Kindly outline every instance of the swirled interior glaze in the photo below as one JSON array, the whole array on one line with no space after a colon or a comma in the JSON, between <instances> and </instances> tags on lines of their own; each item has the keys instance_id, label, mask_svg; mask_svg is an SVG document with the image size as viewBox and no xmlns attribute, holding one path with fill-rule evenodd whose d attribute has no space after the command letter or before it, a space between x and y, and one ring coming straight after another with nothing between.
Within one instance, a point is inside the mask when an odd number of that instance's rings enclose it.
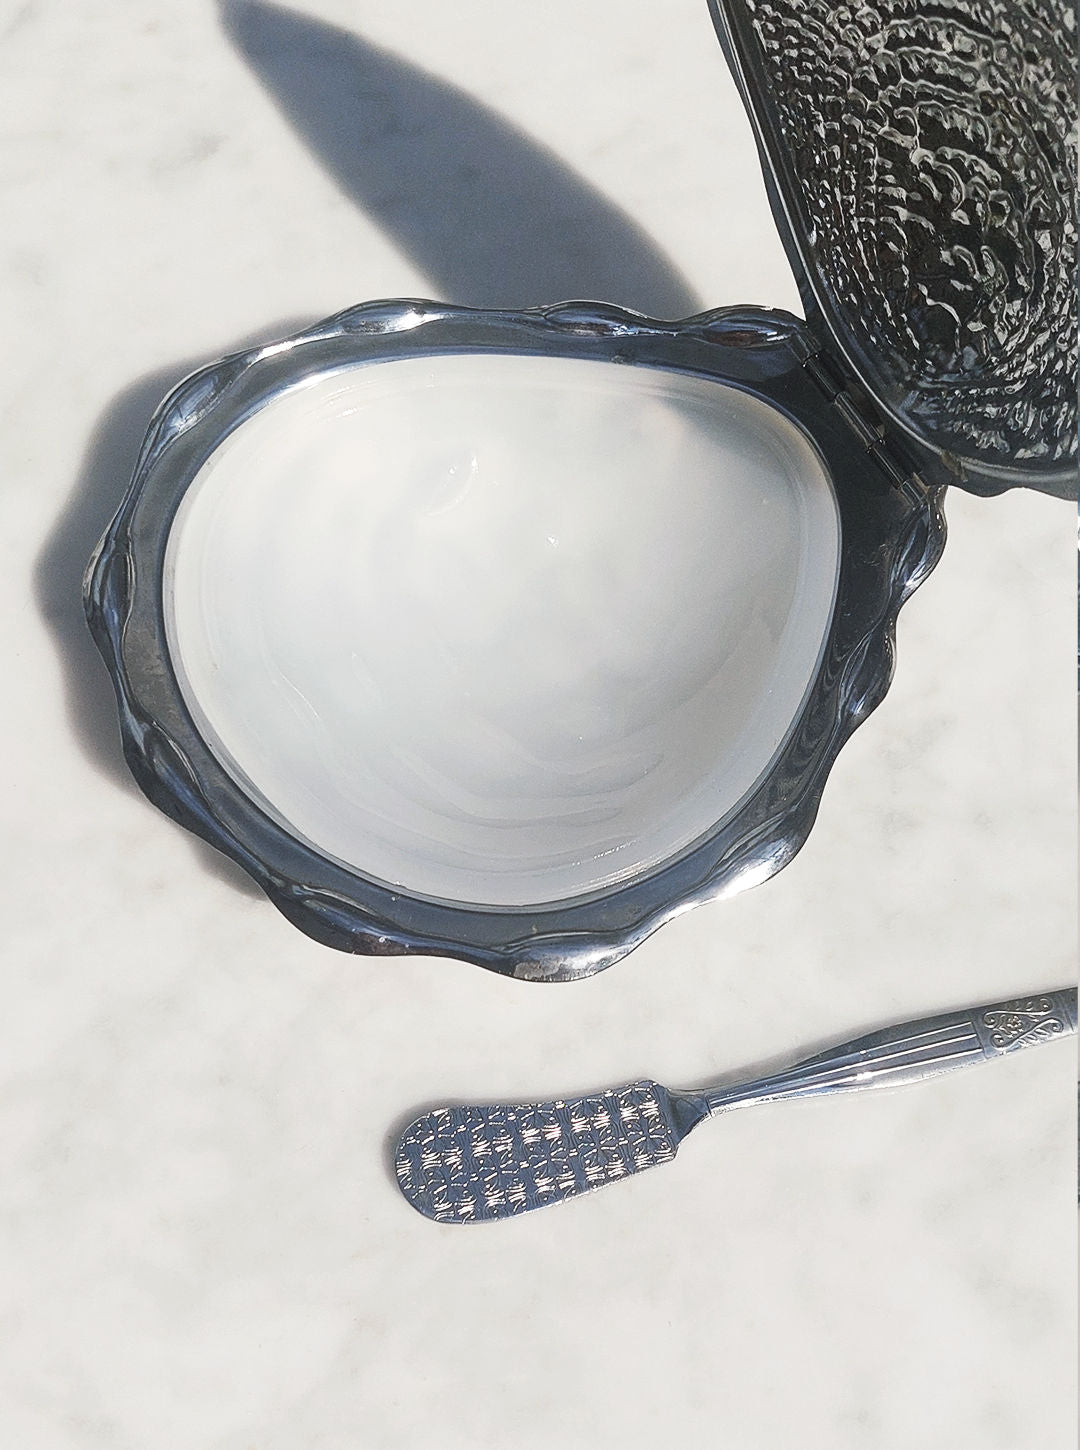
<instances>
[{"instance_id":1,"label":"swirled interior glaze","mask_svg":"<svg viewBox=\"0 0 1080 1450\"><path fill-rule=\"evenodd\" d=\"M420 896L507 908L580 897L648 870L696 841L744 797L773 761L804 701L829 629L838 571L840 535L836 498L818 454L795 424L766 403L708 378L637 366L551 356L455 354L352 366L291 389L247 419L213 453L189 487L169 535L164 584L169 649L185 700L210 748L240 786L293 835L362 874Z\"/></svg>"}]
</instances>

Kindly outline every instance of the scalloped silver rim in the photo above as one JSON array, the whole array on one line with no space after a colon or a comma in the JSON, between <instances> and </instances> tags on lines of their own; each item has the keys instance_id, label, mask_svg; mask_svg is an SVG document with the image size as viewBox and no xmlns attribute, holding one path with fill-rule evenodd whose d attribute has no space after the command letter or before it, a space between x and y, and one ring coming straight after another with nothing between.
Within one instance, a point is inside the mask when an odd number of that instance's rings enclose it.
<instances>
[{"instance_id":1,"label":"scalloped silver rim","mask_svg":"<svg viewBox=\"0 0 1080 1450\"><path fill-rule=\"evenodd\" d=\"M293 924L328 946L371 955L448 955L521 980L564 981L589 976L615 963L677 913L768 879L792 859L810 832L829 770L845 740L885 695L892 675L895 619L902 603L935 566L946 539L940 488L890 489L862 440L849 431L805 364L816 348L805 323L785 313L743 308L722 309L678 322L661 322L601 304L573 303L526 312L482 311L411 299L356 306L284 341L228 357L188 377L165 399L152 419L125 499L88 565L84 592L88 622L115 684L125 756L141 789L159 808L243 866ZM349 361L386 359L424 351L542 352L688 371L743 388L777 407L804 429L823 457L836 489L842 524L840 583L826 648L800 718L770 771L745 801L702 840L645 875L587 899L536 908L489 909L432 902L369 880L321 856L269 819L224 771L199 735L183 703L163 638L162 567L165 540L178 503L202 461L250 413L295 381Z\"/></svg>"}]
</instances>

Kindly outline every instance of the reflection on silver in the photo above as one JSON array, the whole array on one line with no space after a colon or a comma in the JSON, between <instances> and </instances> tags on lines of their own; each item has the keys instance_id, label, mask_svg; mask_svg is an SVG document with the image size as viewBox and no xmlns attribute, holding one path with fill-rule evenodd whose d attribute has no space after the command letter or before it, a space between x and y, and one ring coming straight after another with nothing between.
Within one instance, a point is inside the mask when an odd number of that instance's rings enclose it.
<instances>
[{"instance_id":1,"label":"reflection on silver","mask_svg":"<svg viewBox=\"0 0 1080 1450\"><path fill-rule=\"evenodd\" d=\"M401 1191L416 1211L440 1223L459 1224L504 1218L579 1195L673 1159L683 1138L705 1118L735 1108L784 1099L910 1083L1076 1032L1077 992L1072 988L909 1022L850 1041L763 1077L704 1092L676 1092L649 1080L571 1100L512 1106L448 1106L423 1115L405 1128L396 1151L395 1170Z\"/></svg>"}]
</instances>

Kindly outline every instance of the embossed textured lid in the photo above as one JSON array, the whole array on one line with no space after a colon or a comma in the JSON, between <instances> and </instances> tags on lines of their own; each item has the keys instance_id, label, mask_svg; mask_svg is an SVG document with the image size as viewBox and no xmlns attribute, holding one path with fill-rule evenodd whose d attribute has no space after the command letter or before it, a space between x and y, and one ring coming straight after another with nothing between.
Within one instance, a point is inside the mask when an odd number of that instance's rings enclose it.
<instances>
[{"instance_id":1,"label":"embossed textured lid","mask_svg":"<svg viewBox=\"0 0 1080 1450\"><path fill-rule=\"evenodd\" d=\"M926 477L988 495L1020 483L1065 497L1075 494L1077 368L1075 151L1076 129L1075 16L1063 0L879 0L872 4L837 5L831 0L710 0L714 21L753 122L773 208L800 287L810 326L829 350L837 350L888 420L902 430Z\"/></svg>"}]
</instances>

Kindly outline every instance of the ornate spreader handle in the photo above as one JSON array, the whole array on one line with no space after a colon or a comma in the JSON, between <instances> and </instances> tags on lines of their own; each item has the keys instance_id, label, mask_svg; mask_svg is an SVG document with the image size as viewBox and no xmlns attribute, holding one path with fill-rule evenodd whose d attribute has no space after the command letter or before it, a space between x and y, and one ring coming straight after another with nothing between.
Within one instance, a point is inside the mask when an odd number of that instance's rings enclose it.
<instances>
[{"instance_id":1,"label":"ornate spreader handle","mask_svg":"<svg viewBox=\"0 0 1080 1450\"><path fill-rule=\"evenodd\" d=\"M913 1082L1075 1032L1077 1023L1077 992L1062 991L1027 997L935 1017L882 1030L836 1047L761 1079L708 1092L703 1096L710 1114L762 1102Z\"/></svg>"},{"instance_id":2,"label":"ornate spreader handle","mask_svg":"<svg viewBox=\"0 0 1080 1450\"><path fill-rule=\"evenodd\" d=\"M777 1072L704 1092L675 1092L648 1079L581 1098L512 1106L450 1106L430 1112L412 1122L401 1136L394 1164L401 1192L421 1214L441 1223L478 1222L511 1216L587 1192L673 1158L682 1139L705 1118L733 1109L772 1101L910 1083L1076 1033L1078 995L1075 989L1049 992L949 1013L887 1028L841 1044Z\"/></svg>"}]
</instances>

